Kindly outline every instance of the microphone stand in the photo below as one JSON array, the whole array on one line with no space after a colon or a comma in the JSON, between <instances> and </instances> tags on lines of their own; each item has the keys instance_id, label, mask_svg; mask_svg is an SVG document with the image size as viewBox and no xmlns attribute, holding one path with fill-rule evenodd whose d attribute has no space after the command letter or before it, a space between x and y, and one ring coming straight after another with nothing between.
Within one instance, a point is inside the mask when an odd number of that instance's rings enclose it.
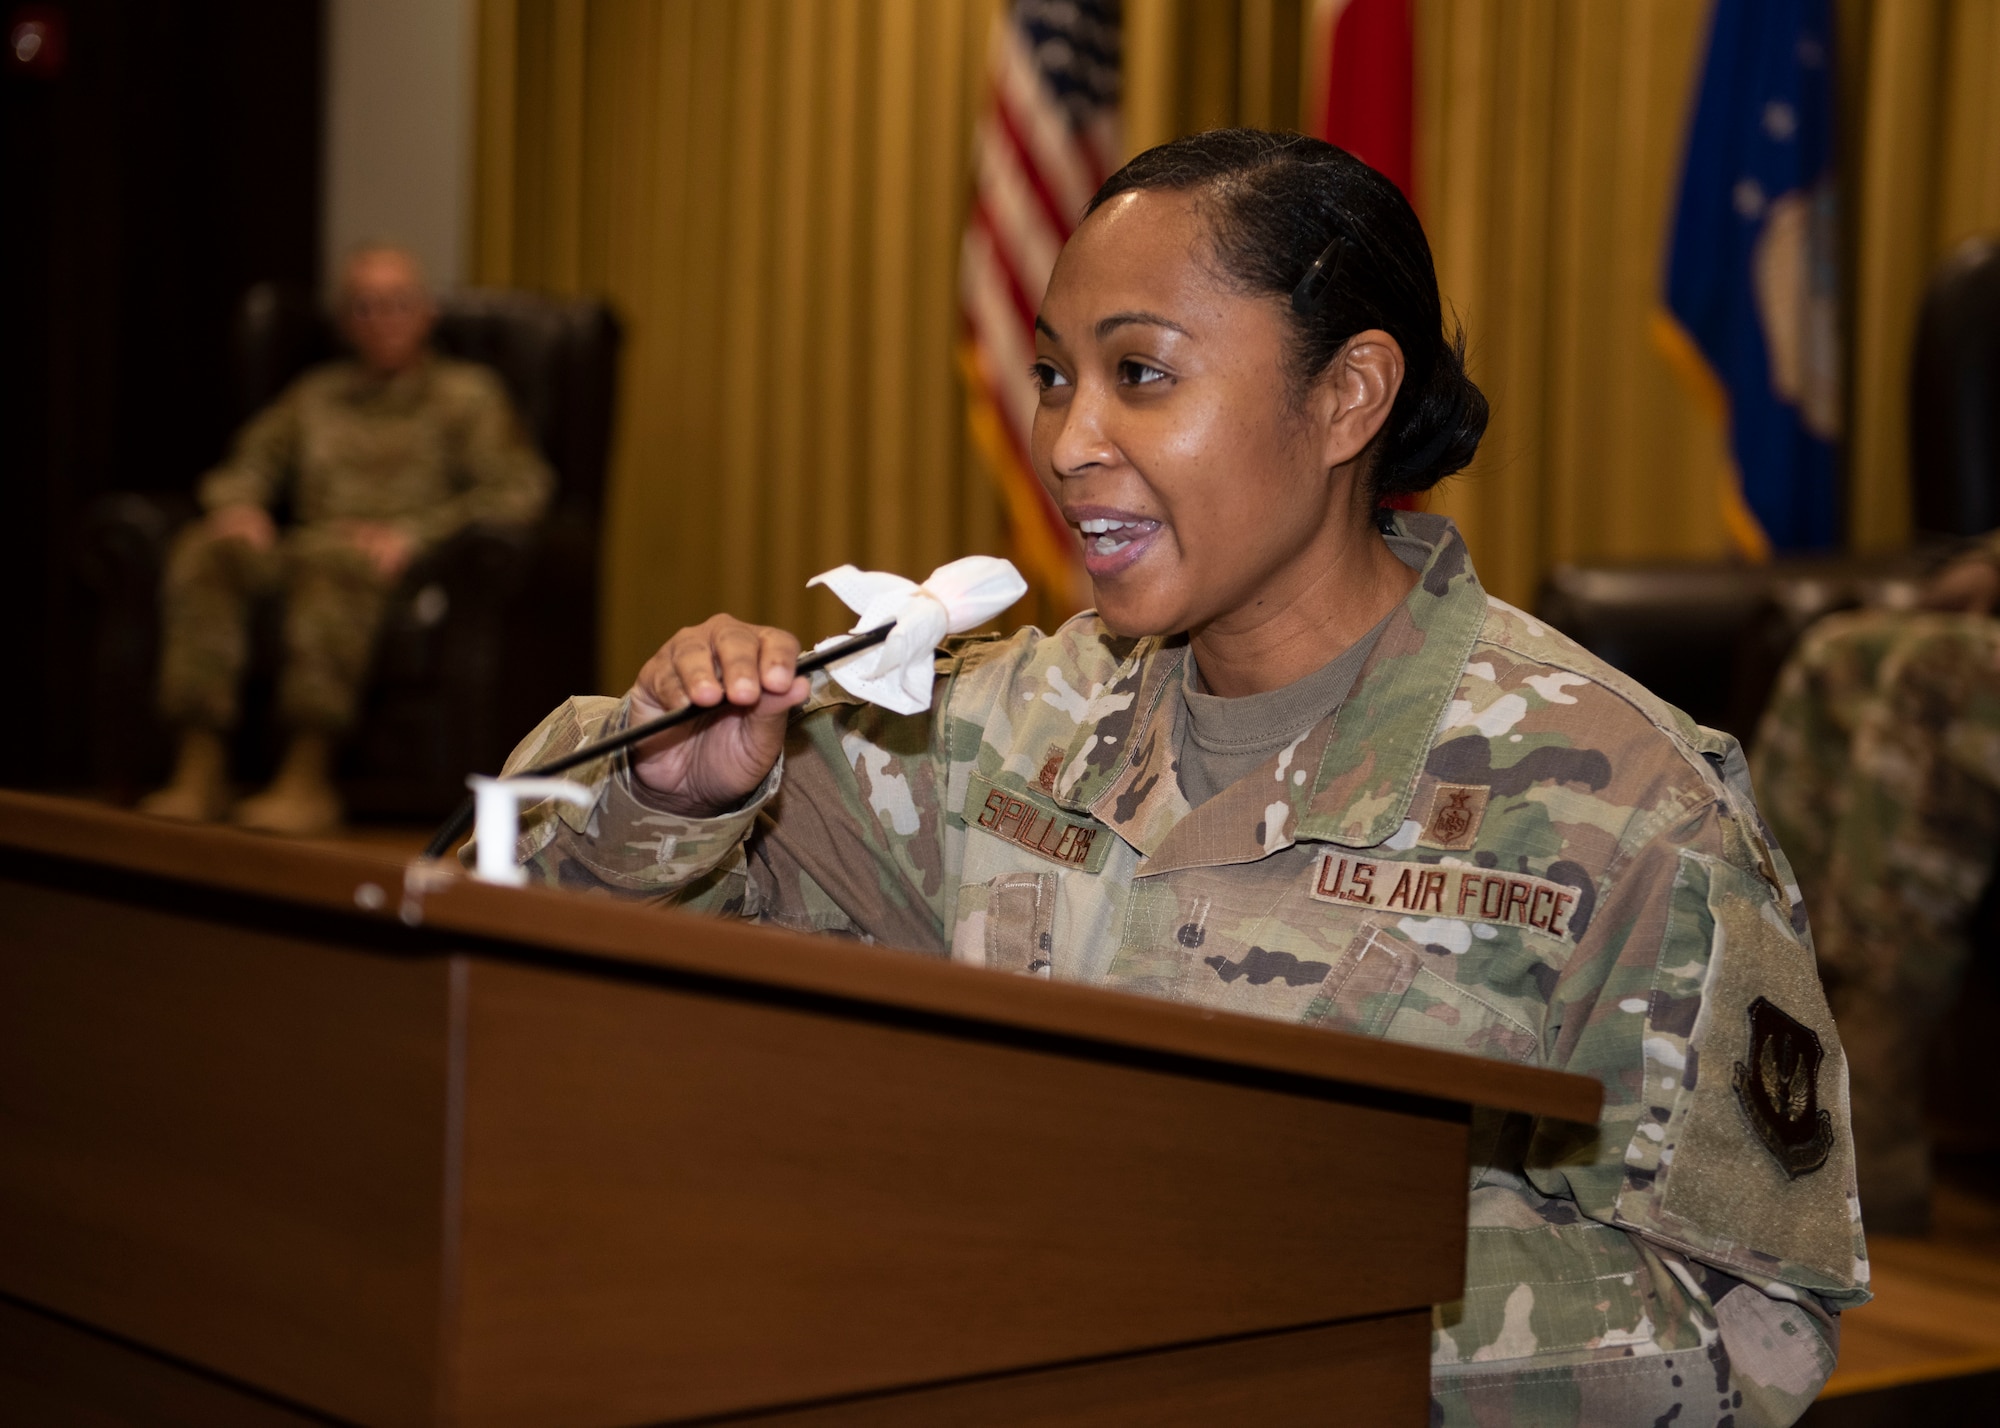
<instances>
[{"instance_id":1,"label":"microphone stand","mask_svg":"<svg viewBox=\"0 0 2000 1428\"><path fill-rule=\"evenodd\" d=\"M722 712L728 705L705 707L692 704L580 747L563 756L517 772L512 777L525 778L551 776L592 761L701 716ZM806 676L843 658L883 642L896 627L891 623L854 635L828 647L803 655L796 664L796 673ZM421 856L431 859L442 858L464 836L474 817L475 801L469 794L428 843Z\"/></svg>"}]
</instances>

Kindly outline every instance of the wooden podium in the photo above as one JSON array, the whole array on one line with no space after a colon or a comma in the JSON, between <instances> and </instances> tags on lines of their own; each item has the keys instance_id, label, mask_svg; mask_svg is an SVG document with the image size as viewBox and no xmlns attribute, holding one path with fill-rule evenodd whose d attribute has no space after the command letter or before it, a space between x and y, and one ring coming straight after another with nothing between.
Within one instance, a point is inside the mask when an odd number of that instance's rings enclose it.
<instances>
[{"instance_id":1,"label":"wooden podium","mask_svg":"<svg viewBox=\"0 0 2000 1428\"><path fill-rule=\"evenodd\" d=\"M1593 1081L582 896L492 887L383 858L161 823L65 800L0 795L0 1305L0 1423L610 1427L693 1422L768 1425L1420 1425L1426 1421L1429 1305L1457 1297L1463 1276L1469 1103L1594 1121L1600 1092Z\"/></svg>"}]
</instances>

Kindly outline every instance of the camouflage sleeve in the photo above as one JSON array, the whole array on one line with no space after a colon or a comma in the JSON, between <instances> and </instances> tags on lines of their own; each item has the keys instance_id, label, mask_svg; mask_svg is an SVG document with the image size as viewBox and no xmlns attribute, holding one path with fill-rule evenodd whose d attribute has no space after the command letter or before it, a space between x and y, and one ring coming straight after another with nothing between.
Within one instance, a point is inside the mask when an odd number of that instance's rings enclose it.
<instances>
[{"instance_id":1,"label":"camouflage sleeve","mask_svg":"<svg viewBox=\"0 0 2000 1428\"><path fill-rule=\"evenodd\" d=\"M463 409L456 417L459 490L452 497L421 513L401 518L398 523L422 544L439 542L474 522L514 525L531 525L543 515L553 490L553 477L548 465L528 439L501 383L489 371L474 369L464 374Z\"/></svg>"},{"instance_id":2,"label":"camouflage sleeve","mask_svg":"<svg viewBox=\"0 0 2000 1428\"><path fill-rule=\"evenodd\" d=\"M517 857L534 879L547 885L642 898L809 931L838 933L934 953L944 953L942 769L932 747L934 718L899 716L853 700L820 676L813 697L794 719L781 762L740 809L716 818L694 819L666 811L634 779L622 753L566 774L598 790L589 810L549 801L524 809ZM626 700L574 698L550 715L511 755L503 772L514 773L624 727L630 709Z\"/></svg>"},{"instance_id":3,"label":"camouflage sleeve","mask_svg":"<svg viewBox=\"0 0 2000 1428\"><path fill-rule=\"evenodd\" d=\"M738 810L714 818L694 819L666 810L633 778L627 757L620 751L561 775L596 790L596 801L587 809L552 800L523 806L515 857L534 880L548 886L640 899L671 900L693 888L726 884L732 871L740 877L741 843L779 784L783 761ZM514 748L501 774L511 776L624 728L629 715L629 701L600 695L570 698ZM469 843L459 855L470 866L477 850Z\"/></svg>"},{"instance_id":4,"label":"camouflage sleeve","mask_svg":"<svg viewBox=\"0 0 2000 1428\"><path fill-rule=\"evenodd\" d=\"M1472 1192L1466 1300L1438 1322L1432 1387L1445 1424L1651 1422L1750 1425L1789 1424L1809 1405L1834 1366L1840 1310L1866 1301L1867 1272L1846 1117L1846 1064L1822 994L1788 866L1763 832L1734 742L1716 754L1711 796L1687 785L1634 814L1621 857L1597 893L1583 938L1551 992L1550 1063L1601 1079L1607 1100L1597 1127L1505 1122L1518 1146L1478 1158L1520 1171L1483 1171Z\"/></svg>"},{"instance_id":5,"label":"camouflage sleeve","mask_svg":"<svg viewBox=\"0 0 2000 1428\"><path fill-rule=\"evenodd\" d=\"M268 508L278 500L291 478L298 451L299 410L298 389L296 383L249 420L237 433L228 460L204 475L197 487L197 500L204 511L231 505L248 504Z\"/></svg>"}]
</instances>

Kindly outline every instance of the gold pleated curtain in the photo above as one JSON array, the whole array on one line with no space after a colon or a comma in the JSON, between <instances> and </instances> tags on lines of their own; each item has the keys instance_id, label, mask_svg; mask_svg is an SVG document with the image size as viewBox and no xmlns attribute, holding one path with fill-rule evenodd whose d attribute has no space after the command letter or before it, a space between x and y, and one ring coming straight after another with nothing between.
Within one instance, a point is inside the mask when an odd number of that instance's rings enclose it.
<instances>
[{"instance_id":1,"label":"gold pleated curtain","mask_svg":"<svg viewBox=\"0 0 2000 1428\"><path fill-rule=\"evenodd\" d=\"M477 281L608 296L629 326L605 546L603 684L618 688L668 632L721 608L818 636L848 622L830 598L802 590L810 573L846 561L919 575L958 553L1005 550L998 505L968 443L954 365L956 263L987 37L999 0L481 0L474 271ZM1493 400L1493 423L1476 464L1432 500L1462 523L1489 588L1524 605L1554 562L1722 557L1728 548L1717 493L1728 472L1726 438L1654 346L1650 332L1709 7L1695 0L1417 0L1418 204L1431 234L1445 297L1470 334L1472 372ZM1900 545L1909 532L1905 374L1917 300L1930 267L1960 237L2000 228L2000 5L1990 0L1838 0L1848 238L1850 540L1860 549ZM1125 124L1129 149L1221 123L1297 126L1312 106L1310 57L1329 16L1327 0L1126 0Z\"/></svg>"},{"instance_id":2,"label":"gold pleated curtain","mask_svg":"<svg viewBox=\"0 0 2000 1428\"><path fill-rule=\"evenodd\" d=\"M1849 541L1858 551L1891 550L1905 545L1911 533L1907 381L1917 310L1927 276L1940 258L1970 236L2000 234L2000 4L1993 0L1840 0L1845 157L1848 163L1848 331L1850 335Z\"/></svg>"},{"instance_id":3,"label":"gold pleated curtain","mask_svg":"<svg viewBox=\"0 0 2000 1428\"><path fill-rule=\"evenodd\" d=\"M1659 301L1684 139L1702 63L1710 6L1686 0L1417 0L1419 200L1437 255L1441 286L1472 334L1472 372L1493 400L1493 425L1475 465L1441 491L1433 506L1460 519L1488 588L1523 604L1555 562L1722 558L1730 548L1715 491L1729 476L1725 435L1649 340L1649 317ZM1848 390L1845 469L1849 546L1861 551L1900 548L1910 537L1907 370L1918 302L1933 264L1966 235L2000 230L2000 7L1991 0L1838 0L1836 8L1844 214Z\"/></svg>"},{"instance_id":4,"label":"gold pleated curtain","mask_svg":"<svg viewBox=\"0 0 2000 1428\"><path fill-rule=\"evenodd\" d=\"M952 348L957 333L956 262L968 183L971 122L991 8L968 0L482 0L474 273L477 282L606 296L627 325L619 417L606 517L600 683L619 689L671 631L720 610L793 629L808 641L851 625L853 616L805 580L842 562L920 575L960 553L1005 550L998 505L968 446Z\"/></svg>"},{"instance_id":5,"label":"gold pleated curtain","mask_svg":"<svg viewBox=\"0 0 2000 1428\"><path fill-rule=\"evenodd\" d=\"M1470 335L1471 371L1492 402L1492 424L1473 467L1440 490L1432 505L1461 521L1487 587L1515 603L1527 603L1546 569L1559 561L1718 557L1728 548L1719 493L1728 470L1726 439L1652 342L1685 124L1701 55L1706 7L1681 0L1632 0L1610 5L1581 0L1435 0L1417 7L1419 203L1432 235L1441 288Z\"/></svg>"}]
</instances>

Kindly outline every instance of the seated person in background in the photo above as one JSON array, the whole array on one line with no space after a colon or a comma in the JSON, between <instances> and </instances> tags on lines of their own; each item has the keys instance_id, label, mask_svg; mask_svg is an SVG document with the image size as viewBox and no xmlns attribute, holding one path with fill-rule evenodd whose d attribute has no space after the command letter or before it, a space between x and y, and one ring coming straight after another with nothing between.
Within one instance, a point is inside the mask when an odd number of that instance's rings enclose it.
<instances>
[{"instance_id":1,"label":"seated person in background","mask_svg":"<svg viewBox=\"0 0 2000 1428\"><path fill-rule=\"evenodd\" d=\"M670 638L624 699L572 699L522 744L510 769L691 701L717 714L567 775L596 785L595 806L532 808L519 851L537 880L892 944L963 962L1583 1073L1604 1082L1604 1116L1594 1127L1475 1114L1466 1291L1433 1324L1433 1424L1791 1424L1833 1369L1839 1310L1868 1298L1838 1045L1789 871L1756 814L1741 753L1559 635L1486 594L1449 519L1379 509L1384 498L1428 488L1472 459L1487 410L1448 337L1425 233L1396 186L1346 153L1317 140L1239 130L1204 133L1144 153L1105 183L1058 259L1038 320L1033 463L1080 538L1099 607L1059 629L951 642L929 711L899 716L795 673L795 637L721 615ZM1290 1229L1365 1236L1368 1225Z\"/></svg>"},{"instance_id":2,"label":"seated person in background","mask_svg":"<svg viewBox=\"0 0 2000 1428\"><path fill-rule=\"evenodd\" d=\"M1774 831L1791 857L1814 922L1821 969L1850 1059L1854 1132L1861 1196L1872 1227L1917 1234L1929 1226L1931 1178L1924 1091L1928 1039L1960 981L1968 958L1967 926L2000 857L2000 619L2000 532L1946 568L1924 591L1921 612L1866 611L1829 616L1811 627L1783 671L1757 738L1754 776Z\"/></svg>"},{"instance_id":3,"label":"seated person in background","mask_svg":"<svg viewBox=\"0 0 2000 1428\"><path fill-rule=\"evenodd\" d=\"M339 296L339 325L356 355L308 370L244 427L227 462L204 477L197 494L207 516L181 532L170 554L164 581L160 708L181 735L172 782L139 805L144 812L185 821L215 820L229 811L226 738L237 722L251 606L258 596L281 592L286 609L277 711L290 738L274 783L235 808L235 822L266 831L307 835L337 825L342 807L329 775L337 742L354 721L378 627L399 577L422 552L474 521L530 524L541 516L553 485L550 471L523 433L500 379L486 367L436 356L427 345L437 312L412 254L380 245L357 250L347 261ZM270 512L287 495L295 523L280 532Z\"/></svg>"}]
</instances>

